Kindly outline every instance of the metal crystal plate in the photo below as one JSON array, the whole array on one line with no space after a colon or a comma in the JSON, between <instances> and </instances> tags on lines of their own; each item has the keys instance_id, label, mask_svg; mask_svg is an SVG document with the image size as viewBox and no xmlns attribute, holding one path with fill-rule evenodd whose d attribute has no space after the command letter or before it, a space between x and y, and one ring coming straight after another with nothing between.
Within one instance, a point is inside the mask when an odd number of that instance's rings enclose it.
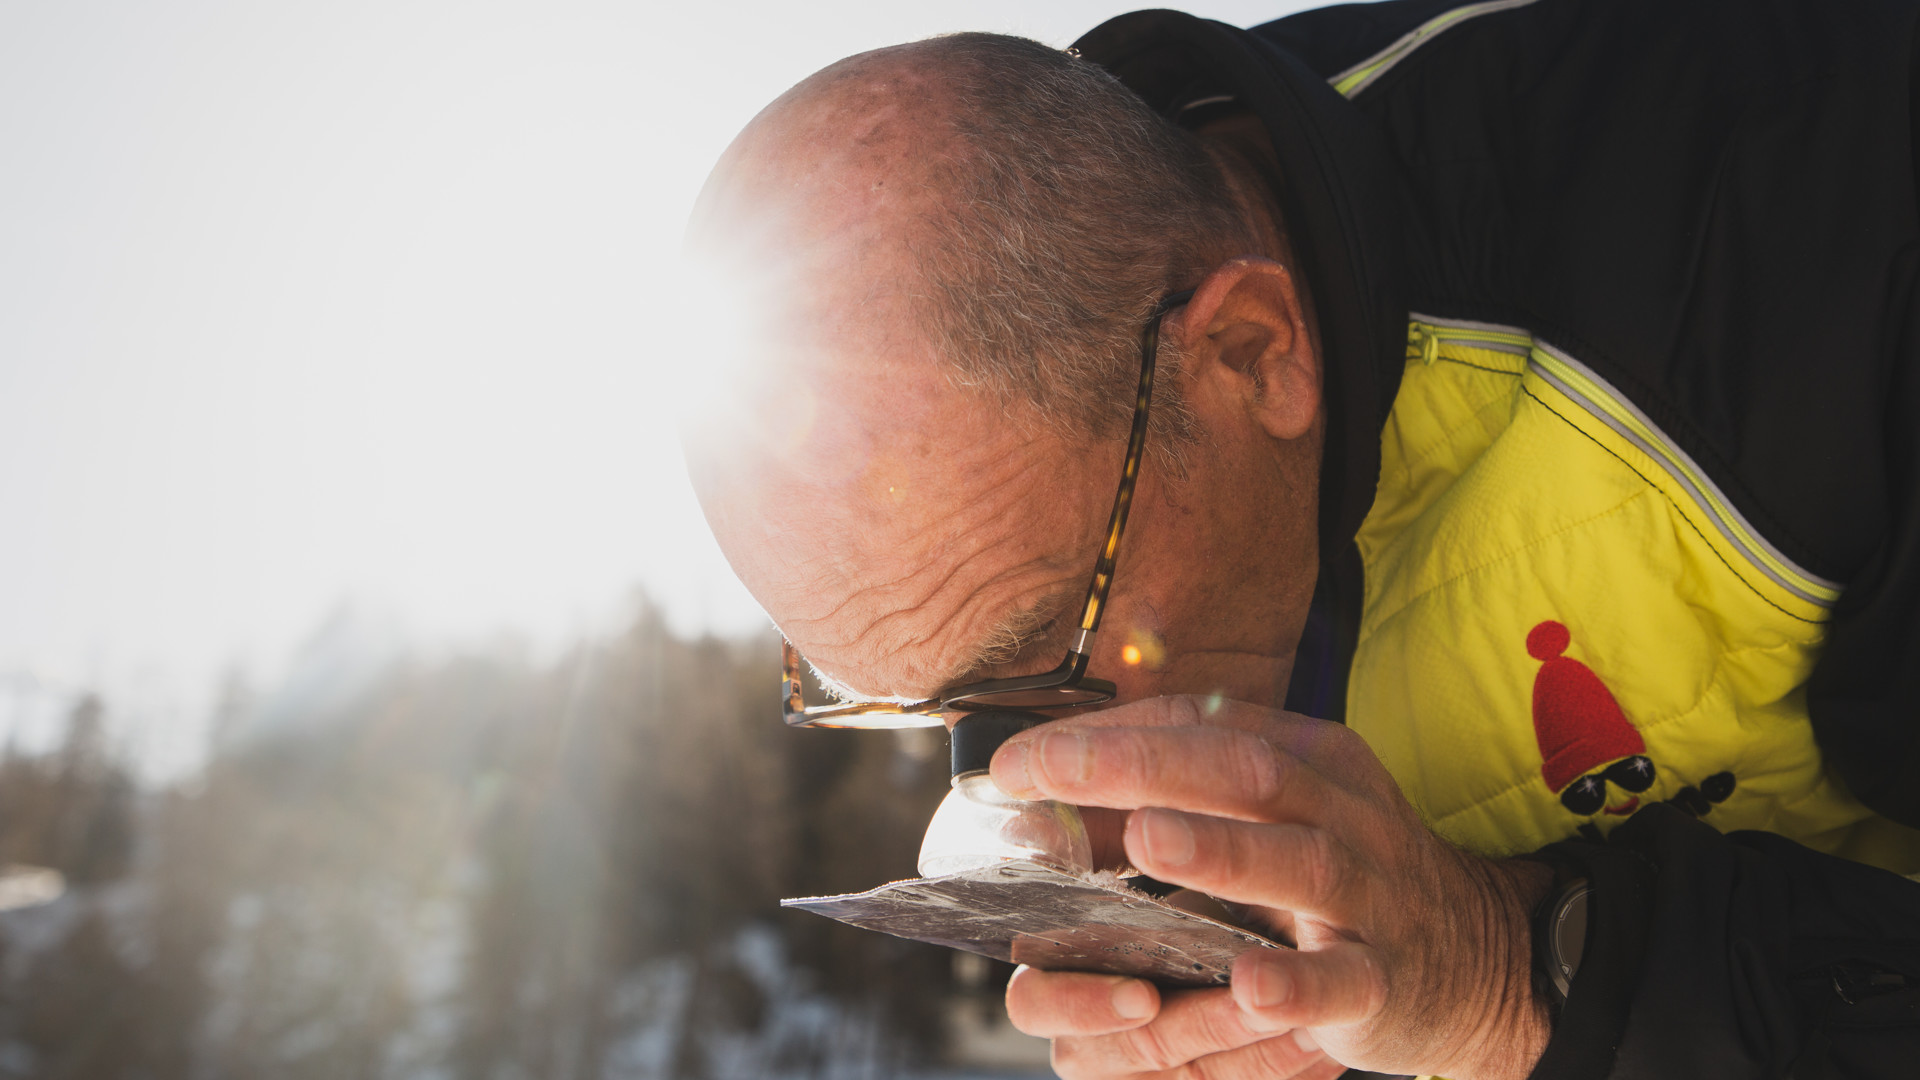
<instances>
[{"instance_id":1,"label":"metal crystal plate","mask_svg":"<svg viewBox=\"0 0 1920 1080\"><path fill-rule=\"evenodd\" d=\"M1233 959L1249 949L1283 947L1264 937L1177 907L1120 884L1079 878L1035 862L1022 860L945 876L897 881L861 893L782 900L782 906L811 911L855 926L1048 970L1089 971L1142 977L1166 986L1189 987L1227 984Z\"/></svg>"}]
</instances>

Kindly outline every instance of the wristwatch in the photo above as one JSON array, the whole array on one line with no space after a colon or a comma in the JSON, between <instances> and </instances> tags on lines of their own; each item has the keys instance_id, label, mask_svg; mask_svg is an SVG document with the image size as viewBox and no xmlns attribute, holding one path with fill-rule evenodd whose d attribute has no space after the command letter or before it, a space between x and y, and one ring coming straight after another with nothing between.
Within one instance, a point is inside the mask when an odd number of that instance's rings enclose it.
<instances>
[{"instance_id":1,"label":"wristwatch","mask_svg":"<svg viewBox=\"0 0 1920 1080\"><path fill-rule=\"evenodd\" d=\"M1580 964L1585 943L1589 900L1593 890L1587 878L1575 878L1558 887L1536 911L1533 929L1535 973L1551 1000L1556 1014L1566 1002L1571 984Z\"/></svg>"}]
</instances>

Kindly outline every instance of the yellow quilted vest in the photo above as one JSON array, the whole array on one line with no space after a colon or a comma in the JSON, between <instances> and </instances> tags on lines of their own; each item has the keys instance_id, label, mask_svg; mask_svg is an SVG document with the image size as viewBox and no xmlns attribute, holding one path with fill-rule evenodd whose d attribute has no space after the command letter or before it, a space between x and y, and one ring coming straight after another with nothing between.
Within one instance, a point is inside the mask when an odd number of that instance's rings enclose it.
<instances>
[{"instance_id":1,"label":"yellow quilted vest","mask_svg":"<svg viewBox=\"0 0 1920 1080\"><path fill-rule=\"evenodd\" d=\"M1357 538L1367 581L1346 712L1438 834L1487 855L1528 851L1583 831L1605 831L1651 801L1670 800L1722 830L1760 829L1905 874L1920 870L1920 833L1887 822L1857 802L1823 766L1807 717L1803 693L1838 587L1793 565L1744 520L1693 461L1622 395L1573 358L1519 329L1414 316L1404 378L1384 432L1379 495Z\"/></svg>"}]
</instances>

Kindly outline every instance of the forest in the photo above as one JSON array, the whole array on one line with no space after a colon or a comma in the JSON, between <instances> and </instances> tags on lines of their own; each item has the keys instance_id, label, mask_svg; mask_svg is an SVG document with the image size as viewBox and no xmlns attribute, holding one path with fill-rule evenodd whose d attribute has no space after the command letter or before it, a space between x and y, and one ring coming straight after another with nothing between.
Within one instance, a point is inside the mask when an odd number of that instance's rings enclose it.
<instances>
[{"instance_id":1,"label":"forest","mask_svg":"<svg viewBox=\"0 0 1920 1080\"><path fill-rule=\"evenodd\" d=\"M624 629L540 661L508 645L428 657L400 654L306 696L229 686L202 769L167 785L145 784L115 750L110 703L90 694L72 702L58 746L36 752L10 745L0 763L0 865L58 870L64 894L0 911L0 1076L82 1080L647 1078L1005 1076L1045 1045L1010 1033L998 1008L1005 967L778 909L777 898L853 890L911 875L919 836L945 788L944 743L938 734L794 731L778 720L778 640L680 637L645 605Z\"/></svg>"}]
</instances>

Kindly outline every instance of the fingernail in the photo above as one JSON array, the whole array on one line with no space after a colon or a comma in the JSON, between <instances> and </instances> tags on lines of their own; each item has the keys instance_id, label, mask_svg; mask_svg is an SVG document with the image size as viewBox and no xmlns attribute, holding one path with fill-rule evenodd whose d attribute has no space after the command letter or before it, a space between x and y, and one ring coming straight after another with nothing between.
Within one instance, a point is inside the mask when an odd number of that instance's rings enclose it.
<instances>
[{"instance_id":1,"label":"fingernail","mask_svg":"<svg viewBox=\"0 0 1920 1080\"><path fill-rule=\"evenodd\" d=\"M1285 1005L1291 997L1292 986L1290 978L1276 964L1262 963L1254 967L1250 997L1255 1008L1270 1009Z\"/></svg>"},{"instance_id":2,"label":"fingernail","mask_svg":"<svg viewBox=\"0 0 1920 1080\"><path fill-rule=\"evenodd\" d=\"M1039 747L1040 764L1048 779L1056 783L1083 783L1090 779L1092 770L1092 752L1087 740L1077 734L1054 732L1042 737Z\"/></svg>"},{"instance_id":3,"label":"fingernail","mask_svg":"<svg viewBox=\"0 0 1920 1080\"><path fill-rule=\"evenodd\" d=\"M1195 852L1195 841L1191 827L1180 815L1162 810L1146 810L1142 822L1142 837L1149 859L1158 866L1169 867L1183 866L1193 859Z\"/></svg>"},{"instance_id":4,"label":"fingernail","mask_svg":"<svg viewBox=\"0 0 1920 1080\"><path fill-rule=\"evenodd\" d=\"M1145 983L1131 979L1119 983L1112 992L1111 1001L1114 1012L1124 1020L1141 1020L1152 1016L1156 1010L1155 994Z\"/></svg>"},{"instance_id":5,"label":"fingernail","mask_svg":"<svg viewBox=\"0 0 1920 1080\"><path fill-rule=\"evenodd\" d=\"M1306 1028L1296 1028L1292 1033L1294 1040L1301 1051L1308 1054L1316 1054L1319 1050L1319 1045Z\"/></svg>"}]
</instances>

